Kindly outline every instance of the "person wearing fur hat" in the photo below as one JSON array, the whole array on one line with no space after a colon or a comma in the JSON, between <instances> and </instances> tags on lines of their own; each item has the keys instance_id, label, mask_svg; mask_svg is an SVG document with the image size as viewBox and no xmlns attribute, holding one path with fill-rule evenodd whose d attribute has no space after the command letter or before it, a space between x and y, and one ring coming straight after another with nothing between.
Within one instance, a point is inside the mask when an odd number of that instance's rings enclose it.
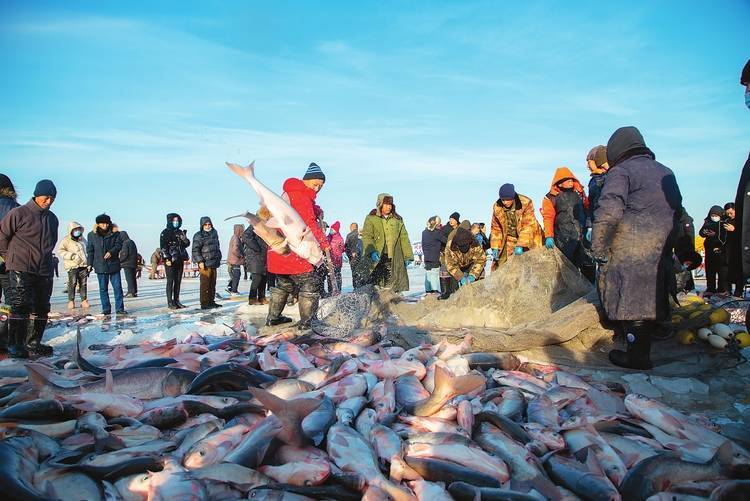
<instances>
[{"instance_id":1,"label":"person wearing fur hat","mask_svg":"<svg viewBox=\"0 0 750 501\"><path fill-rule=\"evenodd\" d=\"M364 276L369 277L366 282L398 292L409 290L409 281L407 271L407 265L414 260L413 252L407 231L402 218L397 212L393 197L386 193L382 193L377 196L376 206L365 219L362 232L363 257L358 271Z\"/></svg>"},{"instance_id":2,"label":"person wearing fur hat","mask_svg":"<svg viewBox=\"0 0 750 501\"><path fill-rule=\"evenodd\" d=\"M268 272L275 275L276 285L270 288L269 308L266 325L276 325L291 322L291 318L282 315L285 306L294 293L298 291L298 304L300 316L299 330L310 329L312 320L317 312L320 296L318 274L313 265L293 252L283 255L268 248L267 261ZM329 250L330 246L318 222L318 216L323 212L315 204L317 195L323 188L326 178L320 167L315 163L311 163L302 179L290 178L283 183L283 197L303 220L319 245L324 254Z\"/></svg>"},{"instance_id":3,"label":"person wearing fur hat","mask_svg":"<svg viewBox=\"0 0 750 501\"><path fill-rule=\"evenodd\" d=\"M68 300L68 309L75 309L75 302L76 288L79 290L82 308L89 308L89 304L87 298L87 283L89 274L87 267L87 243L85 238L83 238L83 226L75 221L69 223L69 231L65 238L61 241L58 250L63 259L63 264L68 276L67 288Z\"/></svg>"},{"instance_id":4,"label":"person wearing fur hat","mask_svg":"<svg viewBox=\"0 0 750 501\"><path fill-rule=\"evenodd\" d=\"M588 194L589 206L587 224L588 230L592 227L595 209L598 205L598 201L606 178L606 174L609 169L609 164L607 160L607 153L606 146L602 145L598 145L591 149L587 156L587 166L591 174L588 186ZM590 235L588 237L590 241Z\"/></svg>"},{"instance_id":5,"label":"person wearing fur hat","mask_svg":"<svg viewBox=\"0 0 750 501\"><path fill-rule=\"evenodd\" d=\"M724 209L720 206L716 205L711 207L699 234L704 240L706 281L707 285L706 294L726 294L728 290L728 269L729 261L726 247L728 239L728 233L724 216Z\"/></svg>"},{"instance_id":6,"label":"person wearing fur hat","mask_svg":"<svg viewBox=\"0 0 750 501\"><path fill-rule=\"evenodd\" d=\"M19 206L15 189L9 177L4 174L0 174L0 221L11 210ZM5 268L4 263L0 262L0 298L1 300L4 291L7 297L8 283L8 273Z\"/></svg>"},{"instance_id":7,"label":"person wearing fur hat","mask_svg":"<svg viewBox=\"0 0 750 501\"><path fill-rule=\"evenodd\" d=\"M618 322L626 340L626 350L611 350L608 357L614 365L634 369L651 369L650 353L652 332L658 329L659 323L669 318L669 291L674 281L674 240L682 206L682 197L674 173L668 168L655 160L655 155L646 145L638 128L630 126L617 129L607 143L607 155L610 168L597 206L592 232L592 253L599 266L597 288L604 312L610 321Z\"/></svg>"},{"instance_id":8,"label":"person wearing fur hat","mask_svg":"<svg viewBox=\"0 0 750 501\"><path fill-rule=\"evenodd\" d=\"M447 270L454 278L458 282L459 286L465 286L479 279L483 273L487 258L486 253L479 242L471 232L471 226L468 221L464 221L456 230L452 237L447 243L445 251L445 261Z\"/></svg>"},{"instance_id":9,"label":"person wearing fur hat","mask_svg":"<svg viewBox=\"0 0 750 501\"><path fill-rule=\"evenodd\" d=\"M331 250L331 257L336 284L332 284L330 273L327 277L328 293L331 294L337 291L341 291L342 281L342 277L343 255L345 251L345 244L343 238L340 233L340 227L341 225L339 221L335 221L329 228L327 237Z\"/></svg>"},{"instance_id":10,"label":"person wearing fur hat","mask_svg":"<svg viewBox=\"0 0 750 501\"><path fill-rule=\"evenodd\" d=\"M58 237L58 219L50 209L57 195L57 190L53 182L45 179L37 183L32 198L24 205L11 209L0 222L0 263L3 263L8 273L8 288L6 293L10 307L10 315L8 321L8 331L7 350L12 357L25 358L31 355L47 356L52 354L52 348L41 343L48 317L53 283L53 265L52 256ZM30 319L31 314L35 315L33 324Z\"/></svg>"},{"instance_id":11,"label":"person wearing fur hat","mask_svg":"<svg viewBox=\"0 0 750 501\"><path fill-rule=\"evenodd\" d=\"M509 256L522 254L527 251L542 246L542 234L541 227L535 216L533 203L530 198L517 193L513 184L507 183L501 186L498 192L498 198L493 207L491 222L490 243L492 254L492 271L496 270L499 265L505 263Z\"/></svg>"},{"instance_id":12,"label":"person wearing fur hat","mask_svg":"<svg viewBox=\"0 0 750 501\"><path fill-rule=\"evenodd\" d=\"M594 282L595 267L588 248L588 241L585 237L586 232L588 201L582 185L568 167L560 167L555 172L549 191L543 200L541 210L544 223L545 245L548 249L552 249L556 246L566 257L570 262L574 264L589 281Z\"/></svg>"},{"instance_id":13,"label":"person wearing fur hat","mask_svg":"<svg viewBox=\"0 0 750 501\"><path fill-rule=\"evenodd\" d=\"M113 224L110 215L102 214L96 217L96 226L87 236L87 263L89 272L93 270L97 275L102 311L104 315L111 315L111 305L108 290L109 285L112 285L115 302L116 314L121 315L126 314L123 297L122 282L120 273L121 267L119 256L122 246L121 233L112 231Z\"/></svg>"}]
</instances>

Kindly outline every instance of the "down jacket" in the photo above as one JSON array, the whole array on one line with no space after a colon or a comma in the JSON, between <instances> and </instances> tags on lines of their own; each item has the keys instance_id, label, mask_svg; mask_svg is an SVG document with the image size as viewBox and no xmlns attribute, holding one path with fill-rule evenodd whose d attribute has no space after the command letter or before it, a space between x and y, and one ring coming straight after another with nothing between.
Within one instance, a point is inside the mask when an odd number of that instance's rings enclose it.
<instances>
[{"instance_id":1,"label":"down jacket","mask_svg":"<svg viewBox=\"0 0 750 501\"><path fill-rule=\"evenodd\" d=\"M216 229L212 227L211 232L205 232L203 229L204 224L209 223L213 224L209 217L205 216L200 218L200 230L194 234L192 245L192 259L195 264L203 263L206 268L218 268L221 263L222 254L221 254L219 237Z\"/></svg>"},{"instance_id":2,"label":"down jacket","mask_svg":"<svg viewBox=\"0 0 750 501\"><path fill-rule=\"evenodd\" d=\"M63 259L64 269L67 271L78 268L87 266L87 258L86 247L87 243L83 235L83 228L81 224L74 221L69 223L69 231L67 236L63 238L58 247L58 253ZM73 238L72 234L75 229L81 229L81 235L77 240Z\"/></svg>"}]
</instances>

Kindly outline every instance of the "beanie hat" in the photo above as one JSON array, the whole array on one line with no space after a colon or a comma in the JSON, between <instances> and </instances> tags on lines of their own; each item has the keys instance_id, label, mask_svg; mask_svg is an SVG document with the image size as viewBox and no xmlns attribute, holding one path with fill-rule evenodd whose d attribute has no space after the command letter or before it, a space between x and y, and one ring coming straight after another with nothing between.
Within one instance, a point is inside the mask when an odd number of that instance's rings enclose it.
<instances>
[{"instance_id":1,"label":"beanie hat","mask_svg":"<svg viewBox=\"0 0 750 501\"><path fill-rule=\"evenodd\" d=\"M101 214L97 216L95 220L96 224L106 223L110 225L112 225L112 221L109 215L105 214Z\"/></svg>"},{"instance_id":2,"label":"beanie hat","mask_svg":"<svg viewBox=\"0 0 750 501\"><path fill-rule=\"evenodd\" d=\"M509 183L506 183L501 186L499 190L498 195L501 200L510 200L516 198L516 193L514 185Z\"/></svg>"},{"instance_id":3,"label":"beanie hat","mask_svg":"<svg viewBox=\"0 0 750 501\"><path fill-rule=\"evenodd\" d=\"M10 179L7 175L4 174L0 174L0 189L8 188L11 190L15 191L14 187Z\"/></svg>"},{"instance_id":4,"label":"beanie hat","mask_svg":"<svg viewBox=\"0 0 750 501\"><path fill-rule=\"evenodd\" d=\"M453 219L457 222L460 222L460 214L457 212L453 212L449 217L449 219Z\"/></svg>"},{"instance_id":5,"label":"beanie hat","mask_svg":"<svg viewBox=\"0 0 750 501\"><path fill-rule=\"evenodd\" d=\"M471 222L468 220L463 220L459 225L459 227L464 228L462 229L470 230L472 225L471 226Z\"/></svg>"},{"instance_id":6,"label":"beanie hat","mask_svg":"<svg viewBox=\"0 0 750 501\"><path fill-rule=\"evenodd\" d=\"M591 149L587 156L587 161L593 160L597 167L601 167L603 164L607 163L607 151L606 146L602 145L598 145Z\"/></svg>"},{"instance_id":7,"label":"beanie hat","mask_svg":"<svg viewBox=\"0 0 750 501\"><path fill-rule=\"evenodd\" d=\"M57 190L54 184L51 180L45 179L38 182L35 188L34 193L34 197L44 196L55 197L57 196Z\"/></svg>"},{"instance_id":8,"label":"beanie hat","mask_svg":"<svg viewBox=\"0 0 750 501\"><path fill-rule=\"evenodd\" d=\"M743 69L741 74L740 83L741 85L746 86L750 84L750 60L748 60Z\"/></svg>"},{"instance_id":9,"label":"beanie hat","mask_svg":"<svg viewBox=\"0 0 750 501\"><path fill-rule=\"evenodd\" d=\"M339 221L335 221L331 226L331 230L332 229L337 233L339 233L341 224L340 223Z\"/></svg>"},{"instance_id":10,"label":"beanie hat","mask_svg":"<svg viewBox=\"0 0 750 501\"><path fill-rule=\"evenodd\" d=\"M324 174L321 169L317 164L313 162L309 166L302 180L308 180L317 179L321 180L325 182L326 179Z\"/></svg>"}]
</instances>

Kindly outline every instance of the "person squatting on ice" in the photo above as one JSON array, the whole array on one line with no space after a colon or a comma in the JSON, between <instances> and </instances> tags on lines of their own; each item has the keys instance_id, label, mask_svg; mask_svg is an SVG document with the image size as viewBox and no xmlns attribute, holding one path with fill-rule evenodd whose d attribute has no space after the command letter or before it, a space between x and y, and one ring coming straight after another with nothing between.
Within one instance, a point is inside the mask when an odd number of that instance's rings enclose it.
<instances>
[{"instance_id":1,"label":"person squatting on ice","mask_svg":"<svg viewBox=\"0 0 750 501\"><path fill-rule=\"evenodd\" d=\"M291 318L281 315L289 297L297 290L300 319L298 326L299 330L309 329L313 318L317 310L319 301L318 272L311 264L293 252L282 256L269 248L267 262L268 271L276 276L276 286L271 288L268 314L266 325L276 325L291 322ZM302 179L290 178L284 182L282 196L299 215L312 233L324 253L331 247L318 223L314 206L316 197L325 184L325 175L317 164L311 163Z\"/></svg>"},{"instance_id":2,"label":"person squatting on ice","mask_svg":"<svg viewBox=\"0 0 750 501\"><path fill-rule=\"evenodd\" d=\"M619 322L626 339L626 350L612 350L608 355L614 365L635 369L650 369L651 332L657 328L656 323L667 319L670 311L668 293L671 280L675 229L682 205L682 197L673 172L657 161L637 128L630 126L617 129L608 141L607 154L610 167L596 210L592 236L592 249L594 257L599 264L598 289L602 305L609 320Z\"/></svg>"},{"instance_id":3,"label":"person squatting on ice","mask_svg":"<svg viewBox=\"0 0 750 501\"><path fill-rule=\"evenodd\" d=\"M87 284L89 273L87 265L87 243L85 238L83 238L83 226L77 222L73 221L68 226L69 232L60 243L58 250L63 259L64 268L68 275L67 289L68 299L68 309L75 309L75 297L76 289L78 289L80 294L82 308L89 308L89 304L87 298Z\"/></svg>"},{"instance_id":4,"label":"person squatting on ice","mask_svg":"<svg viewBox=\"0 0 750 501\"><path fill-rule=\"evenodd\" d=\"M217 271L221 264L222 253L221 255L219 236L209 216L204 216L200 218L199 224L200 230L193 235L192 254L193 262L197 263L200 275L199 284L199 293L201 309L208 309L219 308L222 306L215 302L217 274Z\"/></svg>"},{"instance_id":5,"label":"person squatting on ice","mask_svg":"<svg viewBox=\"0 0 750 501\"><path fill-rule=\"evenodd\" d=\"M179 300L180 288L183 275L184 264L189 258L186 250L190 244L185 231L180 229L182 225L182 218L177 213L171 213L166 216L167 222L167 227L161 232L160 239L160 247L165 266L166 286L167 304L170 309L175 309L186 308Z\"/></svg>"},{"instance_id":6,"label":"person squatting on ice","mask_svg":"<svg viewBox=\"0 0 750 501\"><path fill-rule=\"evenodd\" d=\"M52 347L41 343L50 310L50 300L53 284L53 265L52 256L57 240L59 222L56 216L50 209L57 195L57 189L50 179L37 182L33 196L26 204L11 209L0 222L0 265L7 274L7 289L3 289L10 307L8 326L7 352L14 358L27 358L31 355L40 356L52 355ZM31 314L35 315L32 323L30 318Z\"/></svg>"},{"instance_id":7,"label":"person squatting on ice","mask_svg":"<svg viewBox=\"0 0 750 501\"><path fill-rule=\"evenodd\" d=\"M409 281L407 273L407 265L414 260L413 252L407 231L402 218L396 211L393 197L386 193L382 193L377 196L376 206L365 219L362 232L363 257L360 268L360 273L370 278L364 281L397 292L409 290Z\"/></svg>"}]
</instances>

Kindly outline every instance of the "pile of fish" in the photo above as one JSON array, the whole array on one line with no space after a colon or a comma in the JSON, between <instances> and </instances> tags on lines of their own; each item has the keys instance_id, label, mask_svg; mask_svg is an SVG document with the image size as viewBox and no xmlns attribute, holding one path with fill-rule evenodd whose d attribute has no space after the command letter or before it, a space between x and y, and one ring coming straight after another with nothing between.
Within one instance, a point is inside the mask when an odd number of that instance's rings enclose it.
<instances>
[{"instance_id":1,"label":"pile of fish","mask_svg":"<svg viewBox=\"0 0 750 501\"><path fill-rule=\"evenodd\" d=\"M18 374L4 369L0 383L0 498L16 500L205 500L260 499L289 500L522 500L555 499L617 500L668 499L679 500L748 498L750 452L719 434L711 422L696 415L686 415L659 402L626 391L621 385L593 383L552 366L523 362L512 354L470 353L471 335L459 345L443 342L406 350L382 341L386 329L360 330L347 342L289 330L262 336L252 335L238 322L231 337L215 340L193 333L184 340L126 346L96 345L81 353L80 334L75 353L25 363Z\"/></svg>"}]
</instances>

